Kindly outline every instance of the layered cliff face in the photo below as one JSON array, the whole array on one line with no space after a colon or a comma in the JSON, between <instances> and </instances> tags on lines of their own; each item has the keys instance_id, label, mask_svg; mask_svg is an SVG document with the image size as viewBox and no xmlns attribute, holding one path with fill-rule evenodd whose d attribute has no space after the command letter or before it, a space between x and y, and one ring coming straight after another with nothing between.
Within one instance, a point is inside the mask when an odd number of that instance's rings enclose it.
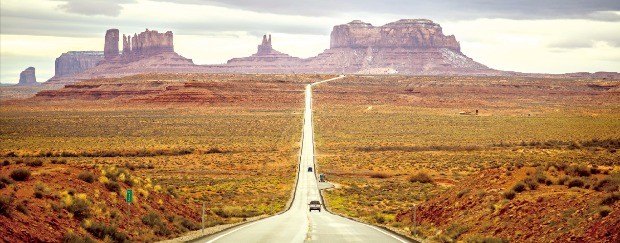
<instances>
[{"instance_id":1,"label":"layered cliff face","mask_svg":"<svg viewBox=\"0 0 620 243\"><path fill-rule=\"evenodd\" d=\"M164 33L159 33L155 30L150 30L146 29L146 31L138 34L134 34L134 36L128 35L123 35L123 55L154 55L165 52L174 52L173 41L173 34L170 30Z\"/></svg>"},{"instance_id":2,"label":"layered cliff face","mask_svg":"<svg viewBox=\"0 0 620 243\"><path fill-rule=\"evenodd\" d=\"M52 79L71 75L82 72L86 70L95 66L104 59L104 52L98 51L72 51L63 53L60 57L56 58L55 65L55 74Z\"/></svg>"},{"instance_id":3,"label":"layered cliff face","mask_svg":"<svg viewBox=\"0 0 620 243\"><path fill-rule=\"evenodd\" d=\"M208 73L336 73L381 74L432 75L502 75L500 71L493 70L475 61L463 54L459 43L453 35L445 36L440 25L426 19L405 19L380 26L376 26L356 20L344 25L337 25L332 30L330 48L314 57L303 59L291 56L273 49L271 36L264 35L261 43L257 47L257 52L251 56L231 59L225 64L217 65L195 65L193 61L174 52L173 35L171 31L160 33L154 29L135 34L122 36L122 54L118 52L119 40L119 30L111 29L106 32L104 54L105 58L94 67L79 73L92 63L77 62L73 64L61 65L68 68L57 68L57 75L69 74L58 82L69 82L97 77L116 77L149 72L161 73L165 72Z\"/></svg>"},{"instance_id":4,"label":"layered cliff face","mask_svg":"<svg viewBox=\"0 0 620 243\"><path fill-rule=\"evenodd\" d=\"M35 72L35 68L33 67L28 67L28 68L21 72L20 74L20 78L18 84L21 85L33 85L37 84Z\"/></svg>"},{"instance_id":5,"label":"layered cliff face","mask_svg":"<svg viewBox=\"0 0 620 243\"><path fill-rule=\"evenodd\" d=\"M324 72L378 74L391 74L395 73L406 74L491 74L496 72L464 55L461 51L459 43L453 35L447 36L443 34L441 26L429 20L421 19L404 19L381 26L376 27L358 20L353 21L347 24L335 26L332 30L330 48L315 57L308 59L303 68L304 72L314 71L319 72Z\"/></svg>"},{"instance_id":6,"label":"layered cliff face","mask_svg":"<svg viewBox=\"0 0 620 243\"><path fill-rule=\"evenodd\" d=\"M143 32L132 35L123 35L122 40L122 44L123 48L122 53L112 58L106 58L96 66L83 73L76 75L71 78L78 79L86 79L94 77L117 77L140 73L153 72L193 72L192 68L196 67L192 60L181 56L174 52L173 38L173 34L170 30L162 34L155 30L149 30L147 29ZM114 43L118 46L119 40Z\"/></svg>"},{"instance_id":7,"label":"layered cliff face","mask_svg":"<svg viewBox=\"0 0 620 243\"><path fill-rule=\"evenodd\" d=\"M419 48L423 49L430 48L447 48L460 53L460 46L453 35L447 36L443 34L441 26L429 20L421 19L404 19L378 27L375 27L368 23L356 20L344 25L335 26L331 34L330 48L365 48L369 47L376 48Z\"/></svg>"},{"instance_id":8,"label":"layered cliff face","mask_svg":"<svg viewBox=\"0 0 620 243\"><path fill-rule=\"evenodd\" d=\"M425 75L458 74L493 74L497 72L472 60L461 52L460 44L453 35L447 36L443 34L441 26L429 20L419 19L404 19L377 27L358 20L353 21L347 24L335 26L331 34L330 48L315 57L304 59L296 58L273 50L271 44L271 37L264 36L257 53L249 57L230 59L226 65L216 67L222 72L298 73L349 73L372 74L421 74Z\"/></svg>"}]
</instances>

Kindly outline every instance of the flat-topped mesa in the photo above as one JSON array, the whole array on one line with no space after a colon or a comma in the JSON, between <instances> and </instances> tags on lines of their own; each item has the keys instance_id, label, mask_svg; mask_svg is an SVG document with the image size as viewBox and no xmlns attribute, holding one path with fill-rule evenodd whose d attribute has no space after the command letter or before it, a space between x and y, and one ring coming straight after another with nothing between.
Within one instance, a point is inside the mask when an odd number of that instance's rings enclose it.
<instances>
[{"instance_id":1,"label":"flat-topped mesa","mask_svg":"<svg viewBox=\"0 0 620 243\"><path fill-rule=\"evenodd\" d=\"M268 35L263 35L263 39L261 44L260 45L259 44L257 49L258 49L256 54L260 55L265 54L270 54L273 49L271 43L271 36L270 34L267 39L267 36Z\"/></svg>"},{"instance_id":2,"label":"flat-topped mesa","mask_svg":"<svg viewBox=\"0 0 620 243\"><path fill-rule=\"evenodd\" d=\"M447 48L455 51L460 52L460 44L453 35L445 36L440 25L425 19L403 19L398 21L386 24L382 26L376 27L358 20L355 20L347 24L335 26L332 30L330 48L398 48L417 49L440 48Z\"/></svg>"},{"instance_id":3,"label":"flat-topped mesa","mask_svg":"<svg viewBox=\"0 0 620 243\"><path fill-rule=\"evenodd\" d=\"M133 37L130 35L123 35L123 55L154 55L166 52L174 52L173 39L173 34L170 30L164 33L159 33L155 30L147 30L138 34L134 34Z\"/></svg>"},{"instance_id":4,"label":"flat-topped mesa","mask_svg":"<svg viewBox=\"0 0 620 243\"><path fill-rule=\"evenodd\" d=\"M104 58L107 59L111 59L119 55L119 30L117 29L110 29L106 31L104 49Z\"/></svg>"},{"instance_id":5,"label":"flat-topped mesa","mask_svg":"<svg viewBox=\"0 0 620 243\"><path fill-rule=\"evenodd\" d=\"M98 51L70 51L65 53L64 53L55 60L55 74L52 79L70 75L84 71L95 66L104 59L104 52Z\"/></svg>"}]
</instances>

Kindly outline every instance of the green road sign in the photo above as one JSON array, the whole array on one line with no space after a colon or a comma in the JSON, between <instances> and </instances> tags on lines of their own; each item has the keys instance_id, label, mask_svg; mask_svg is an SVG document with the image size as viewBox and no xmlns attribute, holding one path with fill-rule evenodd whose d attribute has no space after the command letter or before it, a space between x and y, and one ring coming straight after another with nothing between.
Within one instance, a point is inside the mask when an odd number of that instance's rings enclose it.
<instances>
[{"instance_id":1,"label":"green road sign","mask_svg":"<svg viewBox=\"0 0 620 243\"><path fill-rule=\"evenodd\" d=\"M127 191L126 198L126 202L130 203L132 202L132 198L133 192L132 194L132 189L128 189Z\"/></svg>"}]
</instances>

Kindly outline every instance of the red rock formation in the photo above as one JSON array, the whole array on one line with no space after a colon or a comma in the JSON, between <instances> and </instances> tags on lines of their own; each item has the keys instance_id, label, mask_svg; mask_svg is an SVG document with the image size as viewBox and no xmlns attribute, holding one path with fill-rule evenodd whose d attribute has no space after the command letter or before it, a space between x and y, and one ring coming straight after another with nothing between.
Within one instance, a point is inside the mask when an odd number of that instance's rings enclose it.
<instances>
[{"instance_id":1,"label":"red rock formation","mask_svg":"<svg viewBox=\"0 0 620 243\"><path fill-rule=\"evenodd\" d=\"M37 84L35 73L35 68L33 67L28 67L28 68L21 72L20 74L20 78L18 84L21 85L32 85Z\"/></svg>"},{"instance_id":2,"label":"red rock formation","mask_svg":"<svg viewBox=\"0 0 620 243\"><path fill-rule=\"evenodd\" d=\"M395 73L408 74L489 74L496 72L475 61L461 53L459 44L454 36L445 36L440 26L430 20L416 19L404 19L378 27L356 20L344 25L335 26L331 34L331 48L315 57L307 59L301 72L352 73L377 74L391 74Z\"/></svg>"},{"instance_id":3,"label":"red rock formation","mask_svg":"<svg viewBox=\"0 0 620 243\"><path fill-rule=\"evenodd\" d=\"M122 53L123 55L127 55L131 53L131 40L130 36L125 36L127 35L123 34L123 48Z\"/></svg>"},{"instance_id":4,"label":"red rock formation","mask_svg":"<svg viewBox=\"0 0 620 243\"><path fill-rule=\"evenodd\" d=\"M123 35L123 54L140 55L153 55L165 52L174 52L173 41L173 34L170 30L164 33L159 33L155 30L149 31L151 30L146 29L146 31L138 34L134 34L134 35L131 39L127 36Z\"/></svg>"},{"instance_id":5,"label":"red rock formation","mask_svg":"<svg viewBox=\"0 0 620 243\"><path fill-rule=\"evenodd\" d=\"M266 54L270 53L273 49L272 50L271 40L271 36L270 34L268 40L266 35L263 35L263 39L261 44L259 46L258 44L258 49L257 54L260 55Z\"/></svg>"},{"instance_id":6,"label":"red rock formation","mask_svg":"<svg viewBox=\"0 0 620 243\"><path fill-rule=\"evenodd\" d=\"M104 59L104 53L100 51L70 51L63 54L55 60L55 73L54 77L49 80L52 80L82 72L97 65L101 61Z\"/></svg>"},{"instance_id":7,"label":"red rock formation","mask_svg":"<svg viewBox=\"0 0 620 243\"><path fill-rule=\"evenodd\" d=\"M442 28L437 24L429 20L421 19L403 19L379 27L375 27L368 23L356 20L344 25L335 26L331 34L330 48L366 48L368 47L379 48L383 47L388 48L448 48L460 53L460 46L453 35L445 36L442 32Z\"/></svg>"},{"instance_id":8,"label":"red rock formation","mask_svg":"<svg viewBox=\"0 0 620 243\"><path fill-rule=\"evenodd\" d=\"M104 55L105 59L111 59L119 55L119 30L117 29L110 29L106 31L105 40L104 51Z\"/></svg>"},{"instance_id":9,"label":"red rock formation","mask_svg":"<svg viewBox=\"0 0 620 243\"><path fill-rule=\"evenodd\" d=\"M335 26L331 34L331 47L315 57L304 59L290 56L273 49L271 35L264 35L256 53L248 57L230 59L226 64L216 65L195 65L192 60L181 56L174 52L172 32L159 33L152 29L132 36L123 34L123 53L118 56L118 29L107 30L106 37L105 60L95 67L74 77L66 78L61 82L69 82L80 79L87 79L95 77L116 77L140 73L154 72L225 73L345 73L378 74L439 75L501 75L503 74L478 63L461 53L459 44L454 36L446 36L439 25L429 20L405 19L376 27L358 20L342 25Z\"/></svg>"},{"instance_id":10,"label":"red rock formation","mask_svg":"<svg viewBox=\"0 0 620 243\"><path fill-rule=\"evenodd\" d=\"M271 36L264 35L262 42L257 48L257 53L249 57L237 58L230 59L225 66L219 67L225 69L221 72L245 72L268 73L276 73L281 72L290 73L300 66L302 59L285 54L273 49L271 42Z\"/></svg>"}]
</instances>

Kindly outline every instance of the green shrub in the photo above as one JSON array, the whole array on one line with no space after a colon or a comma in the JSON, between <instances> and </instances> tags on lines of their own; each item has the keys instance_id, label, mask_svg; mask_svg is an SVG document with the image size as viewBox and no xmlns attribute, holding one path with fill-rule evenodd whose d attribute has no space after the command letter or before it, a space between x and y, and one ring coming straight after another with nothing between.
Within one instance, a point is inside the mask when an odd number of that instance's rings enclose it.
<instances>
[{"instance_id":1,"label":"green shrub","mask_svg":"<svg viewBox=\"0 0 620 243\"><path fill-rule=\"evenodd\" d=\"M35 159L37 160L34 160L26 162L26 165L29 166L34 167L38 167L43 165L43 161L39 159Z\"/></svg>"},{"instance_id":2,"label":"green shrub","mask_svg":"<svg viewBox=\"0 0 620 243\"><path fill-rule=\"evenodd\" d=\"M417 182L420 183L432 183L433 181L432 179L427 173L423 172L418 172L418 173L414 175L409 178L409 181L413 183Z\"/></svg>"},{"instance_id":3,"label":"green shrub","mask_svg":"<svg viewBox=\"0 0 620 243\"><path fill-rule=\"evenodd\" d=\"M24 214L24 215L28 215L29 213L29 211L27 206L27 202L28 201L24 200L19 203L18 203L16 207L17 211L18 211Z\"/></svg>"},{"instance_id":4,"label":"green shrub","mask_svg":"<svg viewBox=\"0 0 620 243\"><path fill-rule=\"evenodd\" d=\"M544 184L545 183L549 180L547 176L546 176L542 170L537 170L537 171L535 175L535 180L536 182Z\"/></svg>"},{"instance_id":5,"label":"green shrub","mask_svg":"<svg viewBox=\"0 0 620 243\"><path fill-rule=\"evenodd\" d=\"M0 196L0 214L10 218L10 214L11 212L14 199L14 197L12 196Z\"/></svg>"},{"instance_id":6,"label":"green shrub","mask_svg":"<svg viewBox=\"0 0 620 243\"><path fill-rule=\"evenodd\" d=\"M591 175L591 173L587 166L583 165L570 165L566 170L567 173L573 176L575 176L586 177Z\"/></svg>"},{"instance_id":7,"label":"green shrub","mask_svg":"<svg viewBox=\"0 0 620 243\"><path fill-rule=\"evenodd\" d=\"M603 206L598 209L599 214L601 217L605 217L611 213L612 209L608 206Z\"/></svg>"},{"instance_id":8,"label":"green shrub","mask_svg":"<svg viewBox=\"0 0 620 243\"><path fill-rule=\"evenodd\" d=\"M51 162L53 164L67 164L67 161L63 159L59 160L55 159L52 159Z\"/></svg>"},{"instance_id":9,"label":"green shrub","mask_svg":"<svg viewBox=\"0 0 620 243\"><path fill-rule=\"evenodd\" d=\"M593 189L597 191L611 192L616 191L620 188L620 176L616 175L610 175L598 181L595 185Z\"/></svg>"},{"instance_id":10,"label":"green shrub","mask_svg":"<svg viewBox=\"0 0 620 243\"><path fill-rule=\"evenodd\" d=\"M178 197L178 194L176 190L173 186L170 186L166 188L166 190L167 194L175 198Z\"/></svg>"},{"instance_id":11,"label":"green shrub","mask_svg":"<svg viewBox=\"0 0 620 243\"><path fill-rule=\"evenodd\" d=\"M117 242L130 242L126 234L119 231L118 230L117 228L103 224L95 222L94 222L85 228L85 229L94 236L99 239L103 240L106 236L110 238L112 241Z\"/></svg>"},{"instance_id":12,"label":"green shrub","mask_svg":"<svg viewBox=\"0 0 620 243\"><path fill-rule=\"evenodd\" d=\"M568 188L577 187L581 188L582 187L585 185L584 181L582 179L578 178L575 178L571 180L568 183Z\"/></svg>"},{"instance_id":13,"label":"green shrub","mask_svg":"<svg viewBox=\"0 0 620 243\"><path fill-rule=\"evenodd\" d=\"M385 223L386 220L384 216L380 214L376 214L375 216L374 214L374 219L376 223L381 224Z\"/></svg>"},{"instance_id":14,"label":"green shrub","mask_svg":"<svg viewBox=\"0 0 620 243\"><path fill-rule=\"evenodd\" d=\"M526 184L520 181L521 182L517 182L512 188L512 190L518 193L521 192L525 191L526 187Z\"/></svg>"},{"instance_id":15,"label":"green shrub","mask_svg":"<svg viewBox=\"0 0 620 243\"><path fill-rule=\"evenodd\" d=\"M534 178L529 177L523 180L523 181L527 186L530 190L536 190L539 184L538 183Z\"/></svg>"},{"instance_id":16,"label":"green shrub","mask_svg":"<svg viewBox=\"0 0 620 243\"><path fill-rule=\"evenodd\" d=\"M20 168L13 170L10 174L10 176L13 180L18 181L26 181L30 177L31 173L28 169L24 168Z\"/></svg>"},{"instance_id":17,"label":"green shrub","mask_svg":"<svg viewBox=\"0 0 620 243\"><path fill-rule=\"evenodd\" d=\"M515 198L516 194L516 192L512 190L508 191L507 191L503 193L504 198L509 199L507 200L511 200Z\"/></svg>"},{"instance_id":18,"label":"green shrub","mask_svg":"<svg viewBox=\"0 0 620 243\"><path fill-rule=\"evenodd\" d=\"M121 188L118 182L114 181L108 181L104 183L105 188L112 192L120 192Z\"/></svg>"},{"instance_id":19,"label":"green shrub","mask_svg":"<svg viewBox=\"0 0 620 243\"><path fill-rule=\"evenodd\" d=\"M35 190L34 194L35 198L42 198L45 196L49 195L50 191L50 190L44 183L38 182L35 186Z\"/></svg>"},{"instance_id":20,"label":"green shrub","mask_svg":"<svg viewBox=\"0 0 620 243\"><path fill-rule=\"evenodd\" d=\"M565 185L567 181L569 181L570 178L565 176L563 177L562 177L558 179L558 183L556 184L561 185Z\"/></svg>"},{"instance_id":21,"label":"green shrub","mask_svg":"<svg viewBox=\"0 0 620 243\"><path fill-rule=\"evenodd\" d=\"M370 176L371 178L375 178L382 179L389 178L390 176L389 174L382 172L373 172L375 173L371 173Z\"/></svg>"},{"instance_id":22,"label":"green shrub","mask_svg":"<svg viewBox=\"0 0 620 243\"><path fill-rule=\"evenodd\" d=\"M469 238L464 242L471 243L509 243L509 240L501 238L487 237L475 236L473 236Z\"/></svg>"},{"instance_id":23,"label":"green shrub","mask_svg":"<svg viewBox=\"0 0 620 243\"><path fill-rule=\"evenodd\" d=\"M11 164L10 161L6 160L4 160L2 164L3 166L7 166Z\"/></svg>"},{"instance_id":24,"label":"green shrub","mask_svg":"<svg viewBox=\"0 0 620 243\"><path fill-rule=\"evenodd\" d=\"M167 236L173 233L172 232L172 231L168 228L166 223L161 220L161 216L156 212L151 210L148 214L142 217L142 223L154 229L155 234L162 236Z\"/></svg>"},{"instance_id":25,"label":"green shrub","mask_svg":"<svg viewBox=\"0 0 620 243\"><path fill-rule=\"evenodd\" d=\"M159 213L158 213L154 211L150 211L148 214L142 217L142 223L148 226L153 227L163 224L163 222L160 217Z\"/></svg>"},{"instance_id":26,"label":"green shrub","mask_svg":"<svg viewBox=\"0 0 620 243\"><path fill-rule=\"evenodd\" d=\"M73 214L76 219L81 220L90 217L90 201L87 199L83 199L78 197L74 197L73 199L73 203L71 205L65 206L65 209Z\"/></svg>"},{"instance_id":27,"label":"green shrub","mask_svg":"<svg viewBox=\"0 0 620 243\"><path fill-rule=\"evenodd\" d=\"M456 239L458 239L458 237L469 230L469 228L468 226L455 223L453 223L447 228L445 233L443 234L447 237L452 240L449 242L456 242Z\"/></svg>"},{"instance_id":28,"label":"green shrub","mask_svg":"<svg viewBox=\"0 0 620 243\"><path fill-rule=\"evenodd\" d=\"M183 232L186 232L192 230L197 230L201 228L200 224L194 222L188 219L181 216L170 214L166 215L166 219L170 222L178 229Z\"/></svg>"},{"instance_id":29,"label":"green shrub","mask_svg":"<svg viewBox=\"0 0 620 243\"><path fill-rule=\"evenodd\" d=\"M602 199L601 204L602 205L611 205L615 203L616 201L620 200L620 192L616 192L607 195Z\"/></svg>"},{"instance_id":30,"label":"green shrub","mask_svg":"<svg viewBox=\"0 0 620 243\"><path fill-rule=\"evenodd\" d=\"M81 237L78 235L72 232L67 232L64 236L62 242L65 243L95 243L95 242L91 237L87 235L83 237Z\"/></svg>"},{"instance_id":31,"label":"green shrub","mask_svg":"<svg viewBox=\"0 0 620 243\"><path fill-rule=\"evenodd\" d=\"M241 218L247 218L257 216L261 213L255 210L250 210L236 206L225 206L221 208L216 208L211 210L212 212L221 217L226 218L234 217Z\"/></svg>"},{"instance_id":32,"label":"green shrub","mask_svg":"<svg viewBox=\"0 0 620 243\"><path fill-rule=\"evenodd\" d=\"M78 179L79 179L88 183L93 183L95 181L95 177L93 173L89 171L83 171L78 175Z\"/></svg>"},{"instance_id":33,"label":"green shrub","mask_svg":"<svg viewBox=\"0 0 620 243\"><path fill-rule=\"evenodd\" d=\"M15 182L10 178L5 176L1 176L3 177L0 177L0 182L4 183L8 185L12 184Z\"/></svg>"},{"instance_id":34,"label":"green shrub","mask_svg":"<svg viewBox=\"0 0 620 243\"><path fill-rule=\"evenodd\" d=\"M181 224L180 225L189 230L197 230L201 228L200 224L199 224L188 219L183 217L179 217L181 218L177 221Z\"/></svg>"},{"instance_id":35,"label":"green shrub","mask_svg":"<svg viewBox=\"0 0 620 243\"><path fill-rule=\"evenodd\" d=\"M457 193L457 197L460 198L461 198L472 190L468 189L465 189L463 190L462 190Z\"/></svg>"}]
</instances>

